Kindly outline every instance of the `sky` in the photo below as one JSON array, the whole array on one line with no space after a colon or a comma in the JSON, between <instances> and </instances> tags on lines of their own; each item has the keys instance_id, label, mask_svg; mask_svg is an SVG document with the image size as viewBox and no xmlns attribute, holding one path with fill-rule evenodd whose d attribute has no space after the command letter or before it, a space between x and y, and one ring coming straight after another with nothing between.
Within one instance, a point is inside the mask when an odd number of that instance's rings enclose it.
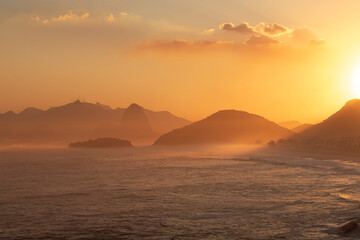
<instances>
[{"instance_id":1,"label":"sky","mask_svg":"<svg viewBox=\"0 0 360 240\"><path fill-rule=\"evenodd\" d=\"M90 102L99 102L115 107L126 107L134 102L146 108L154 110L167 110L179 116L195 121L222 109L236 109L258 114L274 121L297 120L301 122L317 123L338 110L347 100L360 97L360 30L357 26L360 2L355 0L226 0L75 0L0 0L0 114L11 110L18 112L29 106L43 109L64 104L78 98Z\"/></svg>"}]
</instances>

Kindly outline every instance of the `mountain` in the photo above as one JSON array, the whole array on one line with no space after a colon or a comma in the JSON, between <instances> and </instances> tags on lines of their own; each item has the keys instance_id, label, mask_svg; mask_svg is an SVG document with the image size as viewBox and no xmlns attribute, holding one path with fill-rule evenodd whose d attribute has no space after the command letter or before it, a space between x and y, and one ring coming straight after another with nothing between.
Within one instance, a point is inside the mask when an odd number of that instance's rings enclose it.
<instances>
[{"instance_id":1,"label":"mountain","mask_svg":"<svg viewBox=\"0 0 360 240\"><path fill-rule=\"evenodd\" d=\"M222 110L200 121L191 124L182 128L174 130L168 133L163 135L155 141L154 145L191 145L214 144L234 144L238 143L251 144L264 144L271 140L276 140L288 137L293 134L291 131L276 124L260 116L241 111L231 110Z\"/></svg>"},{"instance_id":2,"label":"mountain","mask_svg":"<svg viewBox=\"0 0 360 240\"><path fill-rule=\"evenodd\" d=\"M301 125L301 123L297 121L287 121L283 122L280 122L277 124L283 127L291 130L292 129L297 127Z\"/></svg>"},{"instance_id":3,"label":"mountain","mask_svg":"<svg viewBox=\"0 0 360 240\"><path fill-rule=\"evenodd\" d=\"M9 111L1 115L0 113L0 118L2 118L4 120L11 120L15 118L16 118L17 115L12 111Z\"/></svg>"},{"instance_id":4,"label":"mountain","mask_svg":"<svg viewBox=\"0 0 360 240\"><path fill-rule=\"evenodd\" d=\"M292 131L296 133L300 133L304 131L313 126L313 124L302 124L296 127L291 129Z\"/></svg>"},{"instance_id":5,"label":"mountain","mask_svg":"<svg viewBox=\"0 0 360 240\"><path fill-rule=\"evenodd\" d=\"M349 138L360 137L360 99L355 99L349 101L337 112L322 122L311 127L299 134L298 137L305 138L323 138L330 139L351 137Z\"/></svg>"},{"instance_id":6,"label":"mountain","mask_svg":"<svg viewBox=\"0 0 360 240\"><path fill-rule=\"evenodd\" d=\"M106 105L101 104L100 102L96 102L96 104L95 105L103 108L108 110L112 110L112 108Z\"/></svg>"},{"instance_id":7,"label":"mountain","mask_svg":"<svg viewBox=\"0 0 360 240\"><path fill-rule=\"evenodd\" d=\"M128 139L133 141L136 140L143 140L151 138L157 136L153 131L150 123L143 109L139 105L135 104L131 104L124 112L122 117L120 134L122 138Z\"/></svg>"},{"instance_id":8,"label":"mountain","mask_svg":"<svg viewBox=\"0 0 360 240\"><path fill-rule=\"evenodd\" d=\"M189 124L189 121L166 112L157 112L145 109L135 104L130 105L130 109L119 108L113 109L108 106L99 103L93 104L77 100L77 101L64 105L50 108L47 110L42 110L34 108L28 108L17 114L11 111L0 115L0 144L22 144L26 143L33 144L55 144L53 143L66 144L79 139L104 138L108 137L126 139L121 136L124 131L123 123L129 126L129 122L139 117L151 127L138 128L137 133L144 131L143 135L149 136L146 143L151 144L159 136L173 129L179 128ZM142 114L136 114L135 108L139 110ZM135 144L137 139L133 139Z\"/></svg>"},{"instance_id":9,"label":"mountain","mask_svg":"<svg viewBox=\"0 0 360 240\"><path fill-rule=\"evenodd\" d=\"M183 118L177 117L167 111L161 111L157 112L145 109L144 110L145 114L147 117L150 123L152 128L155 133L162 133L160 134L166 133L176 128L182 127L190 124L191 122ZM174 127L177 126L179 127Z\"/></svg>"},{"instance_id":10,"label":"mountain","mask_svg":"<svg viewBox=\"0 0 360 240\"><path fill-rule=\"evenodd\" d=\"M31 107L25 109L20 113L19 114L20 116L25 117L29 117L38 115L42 113L43 111L39 109Z\"/></svg>"}]
</instances>

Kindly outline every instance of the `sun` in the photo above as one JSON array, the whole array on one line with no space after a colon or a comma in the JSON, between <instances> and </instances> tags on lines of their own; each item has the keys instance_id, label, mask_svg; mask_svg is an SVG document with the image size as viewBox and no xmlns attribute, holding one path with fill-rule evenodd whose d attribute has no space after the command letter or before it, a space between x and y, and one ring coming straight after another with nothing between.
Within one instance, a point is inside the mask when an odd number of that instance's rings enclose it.
<instances>
[{"instance_id":1,"label":"sun","mask_svg":"<svg viewBox=\"0 0 360 240\"><path fill-rule=\"evenodd\" d=\"M356 97L360 98L360 63L358 63L358 64L354 70L354 71L351 78L351 88L353 92L356 96Z\"/></svg>"}]
</instances>

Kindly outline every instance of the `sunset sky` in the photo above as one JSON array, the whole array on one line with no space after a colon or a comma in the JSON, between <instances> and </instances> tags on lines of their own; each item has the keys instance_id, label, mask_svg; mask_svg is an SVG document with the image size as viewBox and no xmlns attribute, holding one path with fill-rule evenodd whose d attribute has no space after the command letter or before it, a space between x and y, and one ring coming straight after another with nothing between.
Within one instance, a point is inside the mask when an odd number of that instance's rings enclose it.
<instances>
[{"instance_id":1,"label":"sunset sky","mask_svg":"<svg viewBox=\"0 0 360 240\"><path fill-rule=\"evenodd\" d=\"M238 109L258 114L275 121L295 120L314 123L323 119L337 110L350 98L360 98L360 86L355 77L360 74L360 38L359 17L360 1L352 0L226 0L79 0L0 0L0 114L12 110L18 112L30 106L46 109L52 106L65 104L78 97L90 102L99 102L115 107L125 107L134 102L151 110L166 110L190 120L198 120L221 109Z\"/></svg>"}]
</instances>

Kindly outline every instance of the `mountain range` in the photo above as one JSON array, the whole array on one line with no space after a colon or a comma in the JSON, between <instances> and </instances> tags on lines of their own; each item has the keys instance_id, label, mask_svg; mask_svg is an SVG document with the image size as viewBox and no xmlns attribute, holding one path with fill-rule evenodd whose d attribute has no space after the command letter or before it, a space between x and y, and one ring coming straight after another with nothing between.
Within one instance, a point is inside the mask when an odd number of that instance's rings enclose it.
<instances>
[{"instance_id":1,"label":"mountain range","mask_svg":"<svg viewBox=\"0 0 360 240\"><path fill-rule=\"evenodd\" d=\"M35 108L27 108L20 113L8 112L0 115L0 144L31 143L35 144L54 143L64 143L95 138L117 138L131 141L135 145L148 145L152 144L161 146L217 144L263 144L281 139L327 139L360 138L360 99L355 99L348 102L337 112L319 124L301 124L295 121L282 123L292 129L283 127L258 115L236 110L222 110L194 123L165 111L159 112L148 110L136 104L132 104L127 108L119 108L113 109L108 106L98 103L94 104L85 102L77 101L61 106L49 108L48 110L42 110Z\"/></svg>"},{"instance_id":2,"label":"mountain range","mask_svg":"<svg viewBox=\"0 0 360 240\"><path fill-rule=\"evenodd\" d=\"M345 106L325 120L318 124L301 124L296 121L285 122L277 124L257 115L240 111L230 110L220 111L200 121L191 124L182 128L173 130L163 135L155 141L155 145L178 145L201 144L218 144L251 143L264 143L272 141L282 140L281 142L288 144L295 140L298 144L319 144L319 140L315 139L321 139L321 145L327 145L332 146L338 144L345 145L344 140L348 141L347 145L356 145L360 144L360 99L354 99L346 103ZM287 127L287 128L280 126L280 124Z\"/></svg>"},{"instance_id":3,"label":"mountain range","mask_svg":"<svg viewBox=\"0 0 360 240\"><path fill-rule=\"evenodd\" d=\"M113 109L108 106L98 103L94 104L80 101L76 101L68 104L56 107L52 107L47 110L42 110L35 108L28 108L17 114L11 111L0 115L0 143L4 144L27 143L41 144L46 143L68 143L72 141L83 140L94 138L109 137L126 139L139 144L151 144L159 136L173 129L182 127L192 122L176 116L166 111L157 112L142 108L136 104L131 104L127 109L119 108ZM132 129L129 122L134 122ZM137 123L133 120L140 119Z\"/></svg>"}]
</instances>

